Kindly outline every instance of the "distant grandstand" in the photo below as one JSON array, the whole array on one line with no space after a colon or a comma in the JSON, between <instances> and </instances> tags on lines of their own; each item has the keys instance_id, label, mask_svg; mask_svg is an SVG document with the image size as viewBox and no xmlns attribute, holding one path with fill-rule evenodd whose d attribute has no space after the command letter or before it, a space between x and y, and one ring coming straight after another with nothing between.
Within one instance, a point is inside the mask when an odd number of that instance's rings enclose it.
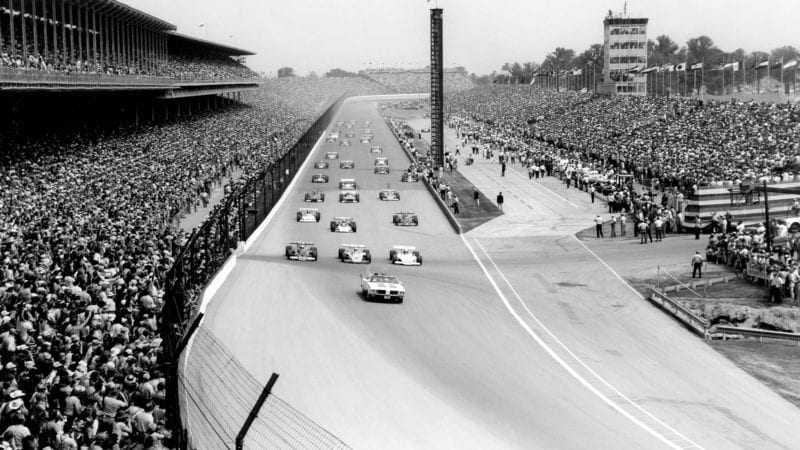
<instances>
[{"instance_id":1,"label":"distant grandstand","mask_svg":"<svg viewBox=\"0 0 800 450\"><path fill-rule=\"evenodd\" d=\"M402 69L386 68L384 69L375 69L367 70L363 72L366 77L384 87L390 92L395 93L417 93L430 91L430 71L427 69ZM445 91L462 91L474 87L474 83L462 72L451 69L445 69L444 78L444 87Z\"/></svg>"}]
</instances>

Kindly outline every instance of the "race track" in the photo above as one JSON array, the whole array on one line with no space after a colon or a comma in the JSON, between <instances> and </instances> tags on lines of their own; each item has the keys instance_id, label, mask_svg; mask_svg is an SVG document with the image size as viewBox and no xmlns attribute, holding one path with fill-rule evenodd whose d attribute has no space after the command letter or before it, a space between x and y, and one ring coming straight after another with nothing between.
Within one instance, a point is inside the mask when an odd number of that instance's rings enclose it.
<instances>
[{"instance_id":1,"label":"race track","mask_svg":"<svg viewBox=\"0 0 800 450\"><path fill-rule=\"evenodd\" d=\"M634 294L575 239L567 235L511 237L487 224L462 238L454 233L422 183L399 183L399 171L409 163L379 113L375 101L346 102L335 120L357 120L352 147L321 143L311 156L312 162L323 158L326 151L338 151L342 159L356 160L356 170L340 170L335 160L327 170L316 170L308 163L272 220L244 255L208 305L205 324L258 379L266 380L273 371L281 375L274 392L354 448L754 448L800 448L799 411L728 362ZM359 276L368 266L342 264L335 257L341 243L367 244L373 255L372 269L398 275L409 293L402 305L365 302L359 292ZM365 119L371 121L376 145L382 146L396 173L374 176L370 145L357 143ZM317 204L323 217L319 224L296 223L295 214L308 190L323 186L328 201ZM388 250L394 244L416 245L425 257L423 267L389 267ZM292 240L313 240L321 252L319 262L287 261L283 256L285 243ZM361 186L361 204L338 204L338 178L355 177ZM353 215L359 226L356 234L331 234L327 223L335 215ZM399 228L390 223L393 211L411 208L420 216L420 227ZM380 202L376 193L388 183L401 192L401 202ZM310 184L311 173L329 173L329 185ZM559 215L559 206L551 203L549 214Z\"/></svg>"}]
</instances>

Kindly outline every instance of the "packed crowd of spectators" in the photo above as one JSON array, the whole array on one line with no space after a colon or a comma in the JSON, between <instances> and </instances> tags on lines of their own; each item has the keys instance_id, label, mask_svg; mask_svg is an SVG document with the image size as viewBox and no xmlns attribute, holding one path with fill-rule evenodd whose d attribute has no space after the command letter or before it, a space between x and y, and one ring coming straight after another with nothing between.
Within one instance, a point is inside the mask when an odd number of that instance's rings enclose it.
<instances>
[{"instance_id":1,"label":"packed crowd of spectators","mask_svg":"<svg viewBox=\"0 0 800 450\"><path fill-rule=\"evenodd\" d=\"M640 179L655 179L663 187L677 187L684 191L703 184L733 184L748 178L777 177L792 169L800 160L800 106L784 104L744 102L702 102L688 98L641 97L625 96L607 97L575 92L558 93L529 86L486 86L454 93L447 98L447 110L452 117L457 117L488 126L484 130L492 139L529 145L534 141L545 142L556 148L560 157L574 157L586 162L593 162L625 170ZM796 174L787 174L792 180Z\"/></svg>"},{"instance_id":2,"label":"packed crowd of spectators","mask_svg":"<svg viewBox=\"0 0 800 450\"><path fill-rule=\"evenodd\" d=\"M234 167L242 171L242 180L256 173L289 148L328 104L344 92L373 93L381 91L362 79L285 79L272 81L260 90L244 93L242 103L221 112L208 113L167 123L127 128L119 131L51 134L12 140L3 134L0 143L0 259L0 369L3 383L0 404L0 445L4 448L35 448L31 440L38 440L39 448L158 448L170 432L165 427L166 408L164 370L159 333L165 276L188 236L174 225L174 216L196 203L211 181Z\"/></svg>"},{"instance_id":3,"label":"packed crowd of spectators","mask_svg":"<svg viewBox=\"0 0 800 450\"><path fill-rule=\"evenodd\" d=\"M365 73L370 79L383 86L391 93L430 93L430 81L431 76L429 71L419 70L387 70L385 71L369 71ZM474 87L474 83L467 77L460 73L452 71L445 71L443 80L445 92L463 91Z\"/></svg>"}]
</instances>

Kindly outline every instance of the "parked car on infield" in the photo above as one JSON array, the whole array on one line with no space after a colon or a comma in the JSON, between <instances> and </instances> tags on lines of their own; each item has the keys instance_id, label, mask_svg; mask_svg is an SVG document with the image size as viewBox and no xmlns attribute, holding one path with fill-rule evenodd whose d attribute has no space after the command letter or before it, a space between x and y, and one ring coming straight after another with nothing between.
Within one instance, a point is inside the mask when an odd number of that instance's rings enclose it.
<instances>
[{"instance_id":1,"label":"parked car on infield","mask_svg":"<svg viewBox=\"0 0 800 450\"><path fill-rule=\"evenodd\" d=\"M357 227L356 223L352 217L347 217L344 216L340 217L336 217L330 222L330 226L331 232L351 233L355 233L357 231Z\"/></svg>"},{"instance_id":2,"label":"parked car on infield","mask_svg":"<svg viewBox=\"0 0 800 450\"><path fill-rule=\"evenodd\" d=\"M339 189L342 190L357 190L358 187L355 179L347 178L342 178L344 179L340 179L339 185Z\"/></svg>"},{"instance_id":3,"label":"parked car on infield","mask_svg":"<svg viewBox=\"0 0 800 450\"><path fill-rule=\"evenodd\" d=\"M371 263L371 256L369 251L365 245L353 244L343 244L338 251L338 257L341 262L352 263L360 263L367 264Z\"/></svg>"},{"instance_id":4,"label":"parked car on infield","mask_svg":"<svg viewBox=\"0 0 800 450\"><path fill-rule=\"evenodd\" d=\"M416 266L422 265L422 257L419 251L413 246L393 246L389 258L392 264Z\"/></svg>"},{"instance_id":5,"label":"parked car on infield","mask_svg":"<svg viewBox=\"0 0 800 450\"><path fill-rule=\"evenodd\" d=\"M319 222L321 217L320 211L316 208L299 208L296 217L298 222Z\"/></svg>"},{"instance_id":6,"label":"parked car on infield","mask_svg":"<svg viewBox=\"0 0 800 450\"><path fill-rule=\"evenodd\" d=\"M375 157L374 165L377 166L388 166L389 164L388 158L384 157L377 157L376 159Z\"/></svg>"},{"instance_id":7,"label":"parked car on infield","mask_svg":"<svg viewBox=\"0 0 800 450\"><path fill-rule=\"evenodd\" d=\"M384 175L390 174L390 168L387 166L379 166L374 168L374 172L375 174Z\"/></svg>"},{"instance_id":8,"label":"parked car on infield","mask_svg":"<svg viewBox=\"0 0 800 450\"><path fill-rule=\"evenodd\" d=\"M331 160L339 159L339 156L337 152L327 152L326 155L326 159Z\"/></svg>"},{"instance_id":9,"label":"parked car on infield","mask_svg":"<svg viewBox=\"0 0 800 450\"><path fill-rule=\"evenodd\" d=\"M341 169L354 169L355 167L355 162L353 161L348 160L346 161L341 161L339 165L340 170Z\"/></svg>"},{"instance_id":10,"label":"parked car on infield","mask_svg":"<svg viewBox=\"0 0 800 450\"><path fill-rule=\"evenodd\" d=\"M418 216L413 212L405 211L394 213L393 217L393 221L394 225L399 226L418 226L419 224Z\"/></svg>"},{"instance_id":11,"label":"parked car on infield","mask_svg":"<svg viewBox=\"0 0 800 450\"><path fill-rule=\"evenodd\" d=\"M317 248L313 242L293 241L288 244L285 248L285 255L287 259L301 261L317 261L318 257Z\"/></svg>"},{"instance_id":12,"label":"parked car on infield","mask_svg":"<svg viewBox=\"0 0 800 450\"><path fill-rule=\"evenodd\" d=\"M382 147L378 146L373 146L372 148L371 146L370 152L374 154L382 154L383 150Z\"/></svg>"},{"instance_id":13,"label":"parked car on infield","mask_svg":"<svg viewBox=\"0 0 800 450\"><path fill-rule=\"evenodd\" d=\"M360 203L360 195L355 191L349 190L351 191L341 191L339 194L339 203Z\"/></svg>"},{"instance_id":14,"label":"parked car on infield","mask_svg":"<svg viewBox=\"0 0 800 450\"><path fill-rule=\"evenodd\" d=\"M305 202L324 202L325 200L325 194L322 192L318 190L314 190L306 193L304 199Z\"/></svg>"},{"instance_id":15,"label":"parked car on infield","mask_svg":"<svg viewBox=\"0 0 800 450\"><path fill-rule=\"evenodd\" d=\"M400 195L397 190L390 189L386 189L379 192L379 199L383 201L400 201Z\"/></svg>"},{"instance_id":16,"label":"parked car on infield","mask_svg":"<svg viewBox=\"0 0 800 450\"><path fill-rule=\"evenodd\" d=\"M312 176L312 183L328 183L329 179L328 175L322 174L315 174L313 175Z\"/></svg>"},{"instance_id":17,"label":"parked car on infield","mask_svg":"<svg viewBox=\"0 0 800 450\"><path fill-rule=\"evenodd\" d=\"M402 304L405 294L405 289L401 282L396 277L387 275L384 273L375 273L371 274L367 273L361 275L361 282L362 292L367 300L377 299L395 301Z\"/></svg>"},{"instance_id":18,"label":"parked car on infield","mask_svg":"<svg viewBox=\"0 0 800 450\"><path fill-rule=\"evenodd\" d=\"M342 140L339 145L342 146L351 146L351 142L349 140L345 139L346 140Z\"/></svg>"},{"instance_id":19,"label":"parked car on infield","mask_svg":"<svg viewBox=\"0 0 800 450\"><path fill-rule=\"evenodd\" d=\"M418 182L419 180L419 174L415 172L412 172L404 171L401 176L401 181L404 182Z\"/></svg>"}]
</instances>

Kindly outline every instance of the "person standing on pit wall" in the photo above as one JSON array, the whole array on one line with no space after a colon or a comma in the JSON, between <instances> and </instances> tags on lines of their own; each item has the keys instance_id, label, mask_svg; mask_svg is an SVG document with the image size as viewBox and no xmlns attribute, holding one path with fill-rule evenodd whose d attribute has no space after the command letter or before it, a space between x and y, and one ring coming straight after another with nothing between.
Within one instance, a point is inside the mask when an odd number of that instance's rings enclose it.
<instances>
[{"instance_id":1,"label":"person standing on pit wall","mask_svg":"<svg viewBox=\"0 0 800 450\"><path fill-rule=\"evenodd\" d=\"M480 207L480 194L476 187L473 190L473 198L475 203L478 208Z\"/></svg>"},{"instance_id":2,"label":"person standing on pit wall","mask_svg":"<svg viewBox=\"0 0 800 450\"><path fill-rule=\"evenodd\" d=\"M453 197L452 202L452 206L454 214L454 215L458 215L459 213L459 201L458 196L454 194Z\"/></svg>"},{"instance_id":3,"label":"person standing on pit wall","mask_svg":"<svg viewBox=\"0 0 800 450\"><path fill-rule=\"evenodd\" d=\"M610 235L611 238L617 237L616 230L617 220L616 216L612 215L610 221L611 232Z\"/></svg>"},{"instance_id":4,"label":"person standing on pit wall","mask_svg":"<svg viewBox=\"0 0 800 450\"><path fill-rule=\"evenodd\" d=\"M627 218L625 214L621 214L620 219L620 233L622 237L626 237L626 228Z\"/></svg>"},{"instance_id":5,"label":"person standing on pit wall","mask_svg":"<svg viewBox=\"0 0 800 450\"><path fill-rule=\"evenodd\" d=\"M604 237L603 232L603 219L599 216L601 215L597 215L595 219L594 219L596 231L596 238L600 238Z\"/></svg>"},{"instance_id":6,"label":"person standing on pit wall","mask_svg":"<svg viewBox=\"0 0 800 450\"><path fill-rule=\"evenodd\" d=\"M503 211L503 206L504 198L502 192L498 192L500 193L497 196L497 205L499 210L502 211Z\"/></svg>"},{"instance_id":7,"label":"person standing on pit wall","mask_svg":"<svg viewBox=\"0 0 800 450\"><path fill-rule=\"evenodd\" d=\"M695 254L691 259L691 263L693 270L692 278L695 278L696 274L699 278L702 278L702 272L703 258L698 250Z\"/></svg>"},{"instance_id":8,"label":"person standing on pit wall","mask_svg":"<svg viewBox=\"0 0 800 450\"><path fill-rule=\"evenodd\" d=\"M770 302L773 303L782 303L782 291L784 283L783 280L777 271L773 271L769 276L768 280L770 288L769 294Z\"/></svg>"}]
</instances>

